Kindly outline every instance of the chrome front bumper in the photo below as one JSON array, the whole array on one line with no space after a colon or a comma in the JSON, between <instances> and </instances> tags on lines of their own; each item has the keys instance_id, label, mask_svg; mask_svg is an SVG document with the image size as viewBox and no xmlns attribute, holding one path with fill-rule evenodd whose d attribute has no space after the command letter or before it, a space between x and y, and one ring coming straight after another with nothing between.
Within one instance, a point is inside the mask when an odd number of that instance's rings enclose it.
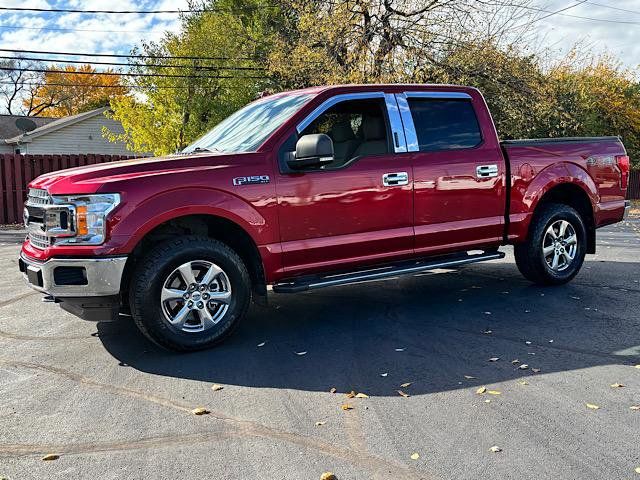
<instances>
[{"instance_id":1,"label":"chrome front bumper","mask_svg":"<svg viewBox=\"0 0 640 480\"><path fill-rule=\"evenodd\" d=\"M33 289L57 298L72 297L94 297L118 295L120 291L121 280L127 257L86 258L82 259L64 259L54 258L41 262L29 258L21 253L19 260L19 267L27 284Z\"/></svg>"}]
</instances>

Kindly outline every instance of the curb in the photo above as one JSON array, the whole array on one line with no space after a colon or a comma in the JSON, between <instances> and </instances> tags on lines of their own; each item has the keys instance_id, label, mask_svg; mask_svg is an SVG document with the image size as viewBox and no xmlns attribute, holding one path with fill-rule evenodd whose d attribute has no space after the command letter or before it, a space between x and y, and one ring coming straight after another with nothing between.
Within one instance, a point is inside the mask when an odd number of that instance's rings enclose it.
<instances>
[{"instance_id":1,"label":"curb","mask_svg":"<svg viewBox=\"0 0 640 480\"><path fill-rule=\"evenodd\" d=\"M26 230L0 230L0 244L5 243L22 244L27 234Z\"/></svg>"}]
</instances>

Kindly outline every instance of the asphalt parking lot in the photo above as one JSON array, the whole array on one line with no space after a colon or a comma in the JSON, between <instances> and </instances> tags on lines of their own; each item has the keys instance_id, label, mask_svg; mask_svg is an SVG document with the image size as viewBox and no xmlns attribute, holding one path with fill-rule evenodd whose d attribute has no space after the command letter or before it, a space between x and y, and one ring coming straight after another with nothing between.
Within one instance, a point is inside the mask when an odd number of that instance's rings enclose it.
<instances>
[{"instance_id":1,"label":"asphalt parking lot","mask_svg":"<svg viewBox=\"0 0 640 480\"><path fill-rule=\"evenodd\" d=\"M333 471L339 479L640 479L640 410L630 408L640 401L640 319L640 220L633 220L599 231L599 255L589 257L580 275L569 286L538 288L521 278L509 253L505 260L469 266L463 269L293 295L273 295L269 308L255 307L236 335L216 349L182 356L159 350L144 339L128 319L98 324L84 322L47 303L23 285L16 263L18 244L0 244L0 479L130 478L318 479L324 471ZM369 397L348 399L344 394L352 390ZM195 416L190 410L202 406L211 413ZM60 456L56 461L41 461L49 452ZM213 392L213 383L224 387Z\"/></svg>"}]
</instances>

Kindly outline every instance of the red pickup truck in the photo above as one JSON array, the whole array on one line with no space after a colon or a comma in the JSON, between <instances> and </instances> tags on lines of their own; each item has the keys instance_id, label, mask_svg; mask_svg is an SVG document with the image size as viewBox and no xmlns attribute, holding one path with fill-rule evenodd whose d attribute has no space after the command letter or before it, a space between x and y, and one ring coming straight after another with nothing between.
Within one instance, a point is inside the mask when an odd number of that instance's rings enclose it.
<instances>
[{"instance_id":1,"label":"red pickup truck","mask_svg":"<svg viewBox=\"0 0 640 480\"><path fill-rule=\"evenodd\" d=\"M163 347L184 351L209 347L228 336L246 313L251 299L265 302L268 290L291 293L501 258L500 245L514 244L517 266L525 277L538 284L553 285L570 281L580 270L586 253L596 253L595 229L622 220L629 205L625 200L630 162L619 137L499 141L490 113L480 91L470 87L435 85L370 85L320 87L281 93L260 99L234 113L178 155L86 166L46 174L31 182L24 216L28 234L18 263L29 285L82 318L104 320L128 312L145 336Z\"/></svg>"}]
</instances>

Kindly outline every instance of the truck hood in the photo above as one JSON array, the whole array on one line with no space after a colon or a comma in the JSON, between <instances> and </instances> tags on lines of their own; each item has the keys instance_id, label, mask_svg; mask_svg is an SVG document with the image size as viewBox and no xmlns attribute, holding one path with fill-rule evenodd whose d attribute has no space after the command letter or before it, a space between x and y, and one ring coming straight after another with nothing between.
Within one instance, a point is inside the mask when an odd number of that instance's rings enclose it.
<instances>
[{"instance_id":1,"label":"truck hood","mask_svg":"<svg viewBox=\"0 0 640 480\"><path fill-rule=\"evenodd\" d=\"M196 170L200 171L216 169L225 169L236 165L239 156L253 154L230 154L205 152L200 154L180 156L182 155L148 158L143 158L96 164L56 171L39 176L30 183L28 187L46 189L52 194L85 194L94 193L106 184L143 177L163 175L173 175ZM109 189L105 186L104 191Z\"/></svg>"}]
</instances>

